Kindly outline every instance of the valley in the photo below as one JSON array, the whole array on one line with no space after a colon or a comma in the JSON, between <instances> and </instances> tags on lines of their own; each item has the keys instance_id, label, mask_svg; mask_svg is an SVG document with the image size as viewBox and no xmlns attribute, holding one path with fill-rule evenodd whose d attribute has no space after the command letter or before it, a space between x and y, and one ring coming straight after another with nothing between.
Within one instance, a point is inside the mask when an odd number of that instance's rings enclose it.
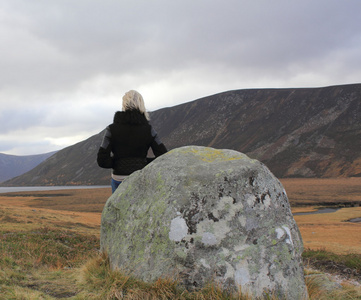
<instances>
[{"instance_id":1,"label":"valley","mask_svg":"<svg viewBox=\"0 0 361 300\"><path fill-rule=\"evenodd\" d=\"M118 290L127 290L133 297L128 299L140 299L138 295L146 295L149 299L151 293L169 293L176 283L170 281L156 282L152 285L146 285L142 282L138 283L123 274L116 274L107 269L106 258L99 255L99 241L101 213L106 201L111 194L110 188L77 189L31 192L16 192L0 194L0 299L106 299L118 299ZM305 249L304 254L305 274L311 274L307 281L310 299L360 299L361 269L360 261L361 253L361 222L347 222L347 220L361 218L361 207L355 205L361 204L361 178L350 178L346 179L281 179L287 192L293 213L313 211L321 207L340 207L337 211L332 213L305 215L296 215L295 219L299 227L303 240ZM318 275L320 271L329 273L332 281L341 282L343 289L335 292L326 291L321 283L316 284L311 277ZM202 290L194 295L183 294L178 299L225 299L218 296L204 296L208 291ZM324 204L320 205L318 200Z\"/></svg>"},{"instance_id":2,"label":"valley","mask_svg":"<svg viewBox=\"0 0 361 300\"><path fill-rule=\"evenodd\" d=\"M361 254L361 222L349 222L349 220L361 218L361 178L341 178L339 179L280 179L287 193L293 213L313 211L320 207L339 207L340 209L332 213L305 215L295 215L294 217L300 229L305 248L316 249L323 249L339 254L356 253ZM101 213L106 201L111 194L110 188L100 188L98 189L87 189L81 190L73 189L58 191L18 192L0 194L1 226L3 230L9 226L21 229L46 226L51 226L99 236Z\"/></svg>"}]
</instances>

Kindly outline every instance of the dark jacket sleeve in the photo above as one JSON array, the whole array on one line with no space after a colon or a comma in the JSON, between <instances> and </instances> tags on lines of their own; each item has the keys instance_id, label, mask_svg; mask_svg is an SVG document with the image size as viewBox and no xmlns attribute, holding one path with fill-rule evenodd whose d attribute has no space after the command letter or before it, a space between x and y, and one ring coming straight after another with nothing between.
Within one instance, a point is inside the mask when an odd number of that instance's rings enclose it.
<instances>
[{"instance_id":1,"label":"dark jacket sleeve","mask_svg":"<svg viewBox=\"0 0 361 300\"><path fill-rule=\"evenodd\" d=\"M113 164L111 153L111 133L109 127L107 127L106 130L102 143L99 148L97 155L97 162L100 168L112 168Z\"/></svg>"},{"instance_id":2,"label":"dark jacket sleeve","mask_svg":"<svg viewBox=\"0 0 361 300\"><path fill-rule=\"evenodd\" d=\"M156 131L152 128L151 132L153 137L153 141L151 145L151 147L155 156L156 157L157 157L167 152L167 150L165 146L161 141Z\"/></svg>"}]
</instances>

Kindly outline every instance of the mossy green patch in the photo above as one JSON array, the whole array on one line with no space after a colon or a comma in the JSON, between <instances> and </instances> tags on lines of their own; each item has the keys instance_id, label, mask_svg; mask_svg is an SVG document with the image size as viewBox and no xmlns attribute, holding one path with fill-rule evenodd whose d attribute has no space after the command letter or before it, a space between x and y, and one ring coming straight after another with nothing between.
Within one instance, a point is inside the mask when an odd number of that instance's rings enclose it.
<instances>
[{"instance_id":1,"label":"mossy green patch","mask_svg":"<svg viewBox=\"0 0 361 300\"><path fill-rule=\"evenodd\" d=\"M148 264L151 256L156 256L155 264L161 266L166 257L173 251L174 245L168 238L170 224L166 221L160 221L168 218L164 216L169 215L169 205L166 199L167 193L164 181L160 173L158 173L153 180L150 178L142 179L145 185L153 183L154 188L150 194L143 191L143 186L133 186L132 190L128 185L132 185L131 177L121 188L113 200L113 205L116 209L110 207L103 212L103 218L110 220L117 220L113 223L109 222L104 222L102 228L102 245L105 251L112 253L118 253L114 259L120 265L126 266L131 261L131 269L142 269L140 267Z\"/></svg>"},{"instance_id":2,"label":"mossy green patch","mask_svg":"<svg viewBox=\"0 0 361 300\"><path fill-rule=\"evenodd\" d=\"M233 155L226 155L224 151L218 149L208 148L200 148L190 147L188 148L182 149L183 154L184 153L191 153L201 160L207 162L222 161L226 161L243 159L246 157L245 156L238 153L236 153Z\"/></svg>"}]
</instances>

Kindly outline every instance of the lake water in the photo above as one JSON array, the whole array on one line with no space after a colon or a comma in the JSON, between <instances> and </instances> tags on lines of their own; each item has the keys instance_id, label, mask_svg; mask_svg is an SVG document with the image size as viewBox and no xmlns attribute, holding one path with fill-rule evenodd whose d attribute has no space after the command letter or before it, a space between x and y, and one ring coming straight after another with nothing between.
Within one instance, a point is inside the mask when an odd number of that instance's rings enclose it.
<instances>
[{"instance_id":1,"label":"lake water","mask_svg":"<svg viewBox=\"0 0 361 300\"><path fill-rule=\"evenodd\" d=\"M329 213L333 213L339 210L341 208L321 208L315 211L309 212L301 212L295 213L292 215L305 215L316 214ZM347 222L357 223L361 223L361 217L357 218L355 218L353 219L347 220Z\"/></svg>"},{"instance_id":2,"label":"lake water","mask_svg":"<svg viewBox=\"0 0 361 300\"><path fill-rule=\"evenodd\" d=\"M359 223L361 223L361 217L357 218L356 218L348 220L348 222Z\"/></svg>"},{"instance_id":3,"label":"lake water","mask_svg":"<svg viewBox=\"0 0 361 300\"><path fill-rule=\"evenodd\" d=\"M295 213L292 215L303 215L318 214L327 213L331 213L335 212L341 208L321 208L315 211L309 212L301 212Z\"/></svg>"},{"instance_id":4,"label":"lake water","mask_svg":"<svg viewBox=\"0 0 361 300\"><path fill-rule=\"evenodd\" d=\"M87 189L106 188L110 188L110 186L30 186L28 187L0 187L0 194L2 193L15 192L23 192L42 191L65 190L70 189Z\"/></svg>"}]
</instances>

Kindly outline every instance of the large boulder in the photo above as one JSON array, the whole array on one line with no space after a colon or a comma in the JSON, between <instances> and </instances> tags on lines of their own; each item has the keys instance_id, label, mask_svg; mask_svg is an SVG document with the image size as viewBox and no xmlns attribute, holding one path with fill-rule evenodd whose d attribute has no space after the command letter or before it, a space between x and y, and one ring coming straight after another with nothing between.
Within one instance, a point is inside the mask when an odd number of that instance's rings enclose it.
<instances>
[{"instance_id":1,"label":"large boulder","mask_svg":"<svg viewBox=\"0 0 361 300\"><path fill-rule=\"evenodd\" d=\"M240 288L252 295L258 297L270 292L288 299L303 299L307 294L305 283L301 256L303 249L300 233L292 215L286 193L283 187L265 165L238 152L230 150L219 150L203 147L190 146L175 149L160 157L143 169L132 174L125 180L108 200L103 210L101 226L101 250L108 253L112 267L129 270L136 276L145 281L152 281L160 277L175 276L189 289L201 287L211 281L219 282L226 288L236 290Z\"/></svg>"}]
</instances>

